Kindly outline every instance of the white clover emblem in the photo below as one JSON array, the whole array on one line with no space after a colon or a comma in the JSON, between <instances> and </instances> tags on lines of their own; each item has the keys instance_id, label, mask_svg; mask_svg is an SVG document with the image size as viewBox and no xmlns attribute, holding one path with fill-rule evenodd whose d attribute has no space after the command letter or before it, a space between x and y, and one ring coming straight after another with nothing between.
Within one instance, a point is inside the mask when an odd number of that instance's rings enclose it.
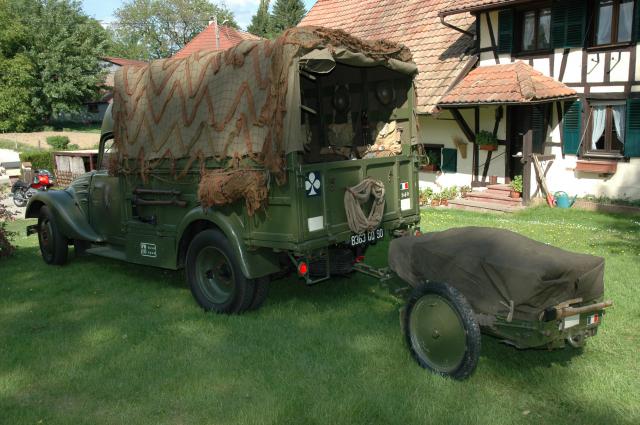
<instances>
[{"instance_id":1,"label":"white clover emblem","mask_svg":"<svg viewBox=\"0 0 640 425\"><path fill-rule=\"evenodd\" d=\"M307 193L307 196L318 196L320 193L321 184L319 172L309 172L306 179L305 184L305 189Z\"/></svg>"}]
</instances>

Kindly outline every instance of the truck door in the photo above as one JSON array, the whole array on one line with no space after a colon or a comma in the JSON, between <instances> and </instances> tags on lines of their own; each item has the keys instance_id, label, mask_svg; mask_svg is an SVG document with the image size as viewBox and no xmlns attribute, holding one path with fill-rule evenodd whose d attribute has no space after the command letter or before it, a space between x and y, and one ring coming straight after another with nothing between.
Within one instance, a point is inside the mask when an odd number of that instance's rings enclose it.
<instances>
[{"instance_id":1,"label":"truck door","mask_svg":"<svg viewBox=\"0 0 640 425\"><path fill-rule=\"evenodd\" d=\"M102 156L98 171L92 176L90 191L89 221L96 232L107 240L110 244L119 245L124 245L124 239L122 230L123 206L123 201L120 179L119 177L110 176L107 168L109 151L112 145L112 139L101 141L104 154Z\"/></svg>"}]
</instances>

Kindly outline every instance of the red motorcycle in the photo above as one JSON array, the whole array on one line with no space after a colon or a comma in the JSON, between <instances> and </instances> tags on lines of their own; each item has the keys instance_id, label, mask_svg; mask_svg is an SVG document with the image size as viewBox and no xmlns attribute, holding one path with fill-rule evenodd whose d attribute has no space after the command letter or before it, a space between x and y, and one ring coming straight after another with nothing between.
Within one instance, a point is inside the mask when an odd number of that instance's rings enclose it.
<instances>
[{"instance_id":1,"label":"red motorcycle","mask_svg":"<svg viewBox=\"0 0 640 425\"><path fill-rule=\"evenodd\" d=\"M11 190L13 197L14 204L18 207L23 207L27 205L28 201L33 195L39 191L46 191L55 184L55 177L47 170L39 170L34 176L32 183L29 184L21 180L16 181Z\"/></svg>"}]
</instances>

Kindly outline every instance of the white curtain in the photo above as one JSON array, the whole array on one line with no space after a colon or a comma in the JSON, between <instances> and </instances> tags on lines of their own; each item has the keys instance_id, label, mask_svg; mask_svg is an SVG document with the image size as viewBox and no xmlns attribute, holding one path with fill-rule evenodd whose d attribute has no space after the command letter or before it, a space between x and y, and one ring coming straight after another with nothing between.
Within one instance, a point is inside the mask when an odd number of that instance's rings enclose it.
<instances>
[{"instance_id":1,"label":"white curtain","mask_svg":"<svg viewBox=\"0 0 640 425\"><path fill-rule=\"evenodd\" d=\"M606 106L602 105L603 106L593 106L592 109L593 129L592 130L592 145L591 147L594 151L596 148L596 144L604 132L606 124Z\"/></svg>"},{"instance_id":2,"label":"white curtain","mask_svg":"<svg viewBox=\"0 0 640 425\"><path fill-rule=\"evenodd\" d=\"M620 142L624 143L625 129L626 121L625 123L626 115L626 105L613 105L612 108L613 117L617 135Z\"/></svg>"}]
</instances>

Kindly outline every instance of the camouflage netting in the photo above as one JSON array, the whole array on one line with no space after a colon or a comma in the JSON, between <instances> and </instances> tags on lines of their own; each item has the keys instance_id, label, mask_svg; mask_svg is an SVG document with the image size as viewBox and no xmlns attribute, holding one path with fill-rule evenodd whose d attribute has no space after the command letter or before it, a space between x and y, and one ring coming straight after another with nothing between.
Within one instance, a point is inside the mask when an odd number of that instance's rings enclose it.
<instances>
[{"instance_id":1,"label":"camouflage netting","mask_svg":"<svg viewBox=\"0 0 640 425\"><path fill-rule=\"evenodd\" d=\"M116 173L137 172L144 179L150 171L164 161L170 161L176 178L181 176L197 161L202 165L206 159L227 160L249 158L261 166L281 184L285 179L284 158L285 153L301 150L303 139L300 126L300 94L297 69L302 66L313 72L327 72L327 58L352 65L369 66L381 65L406 73L416 72L408 49L401 45L381 40L369 42L355 38L342 31L316 27L293 28L274 41L244 41L237 46L224 52L202 51L183 59L171 59L155 61L145 67L125 66L115 74L113 113L114 123L114 156L110 169ZM217 191L200 187L201 196L213 197L201 200L213 206L220 202ZM188 159L185 166L177 171L175 164L178 159ZM227 193L224 198L237 199L238 193ZM266 191L258 190L256 194L266 197Z\"/></svg>"}]
</instances>

